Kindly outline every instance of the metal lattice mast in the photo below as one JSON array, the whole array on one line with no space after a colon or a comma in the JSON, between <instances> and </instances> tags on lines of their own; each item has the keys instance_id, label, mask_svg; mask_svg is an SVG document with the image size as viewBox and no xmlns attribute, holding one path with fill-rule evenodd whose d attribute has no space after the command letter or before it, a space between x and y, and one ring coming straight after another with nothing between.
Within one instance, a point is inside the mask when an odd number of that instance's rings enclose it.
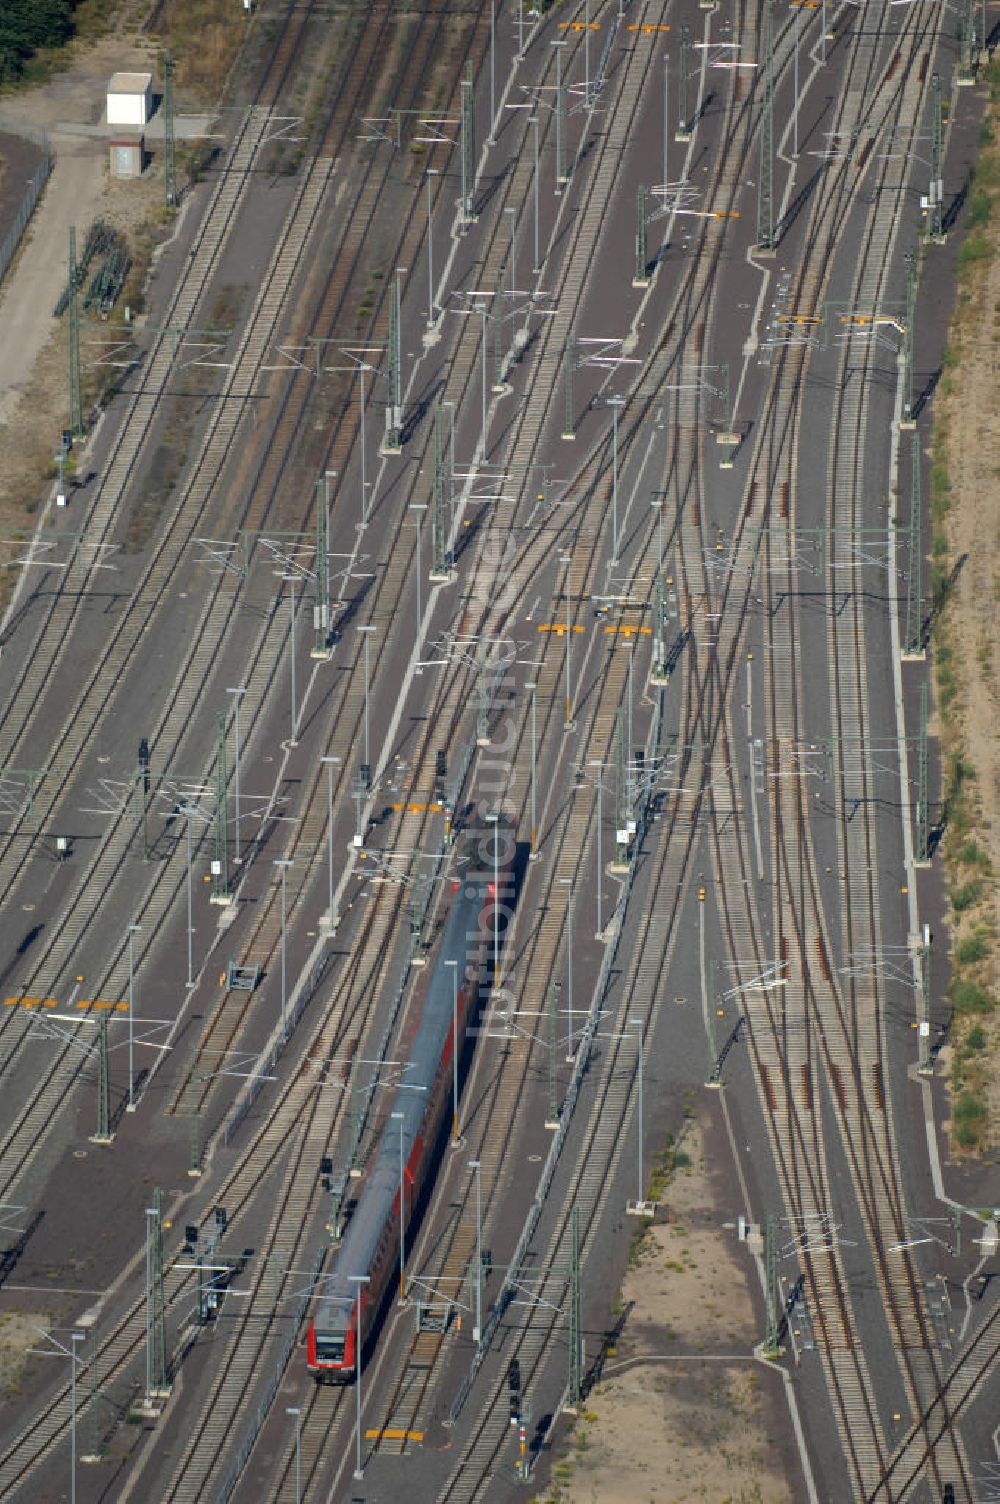
<instances>
[{"instance_id":1,"label":"metal lattice mast","mask_svg":"<svg viewBox=\"0 0 1000 1504\"><path fill-rule=\"evenodd\" d=\"M216 793L214 827L215 858L212 865L213 887L213 902L227 903L229 897L227 831L227 770L226 747L226 716L219 713L216 764Z\"/></svg>"},{"instance_id":2,"label":"metal lattice mast","mask_svg":"<svg viewBox=\"0 0 1000 1504\"><path fill-rule=\"evenodd\" d=\"M401 445L401 414L402 398L400 286L398 271L392 277L390 293L389 326L389 409L385 445L385 449L391 452L399 452Z\"/></svg>"},{"instance_id":3,"label":"metal lattice mast","mask_svg":"<svg viewBox=\"0 0 1000 1504\"><path fill-rule=\"evenodd\" d=\"M719 999L716 982L716 974L717 962L715 957L709 957L709 997L710 1005L706 1014L706 1020L712 1069L706 1081L707 1086L717 1084L716 1069L718 1065L719 1053L716 1025L716 1018L718 1017ZM703 903L702 890L699 890L699 901Z\"/></svg>"},{"instance_id":4,"label":"metal lattice mast","mask_svg":"<svg viewBox=\"0 0 1000 1504\"><path fill-rule=\"evenodd\" d=\"M759 182L757 224L757 249L773 251L775 243L773 176L774 168L774 70L773 17L771 0L764 0L764 71L761 121Z\"/></svg>"},{"instance_id":5,"label":"metal lattice mast","mask_svg":"<svg viewBox=\"0 0 1000 1504\"><path fill-rule=\"evenodd\" d=\"M689 122L688 97L688 83L690 72L691 51L690 30L685 22L681 28L679 55L678 89L678 118L675 133L675 141L686 141L690 139L691 132Z\"/></svg>"},{"instance_id":6,"label":"metal lattice mast","mask_svg":"<svg viewBox=\"0 0 1000 1504\"><path fill-rule=\"evenodd\" d=\"M913 380L915 328L916 276L916 257L912 251L908 251L905 258L906 266L906 304L903 348L904 370L904 391L903 412L901 427L910 429L914 424L914 403Z\"/></svg>"},{"instance_id":7,"label":"metal lattice mast","mask_svg":"<svg viewBox=\"0 0 1000 1504\"><path fill-rule=\"evenodd\" d=\"M571 338L566 341L563 353L564 418L564 423L561 437L565 440L575 440L574 411L574 377L575 341Z\"/></svg>"},{"instance_id":8,"label":"metal lattice mast","mask_svg":"<svg viewBox=\"0 0 1000 1504\"><path fill-rule=\"evenodd\" d=\"M477 647L477 684L476 688L477 708L477 717L476 740L478 745L483 746L490 745L489 720L490 702L487 666L487 646L484 638L480 638Z\"/></svg>"},{"instance_id":9,"label":"metal lattice mast","mask_svg":"<svg viewBox=\"0 0 1000 1504\"><path fill-rule=\"evenodd\" d=\"M943 221L943 151L944 107L940 75L935 72L932 77L932 122L931 167L928 197L927 238L939 244L944 240Z\"/></svg>"},{"instance_id":10,"label":"metal lattice mast","mask_svg":"<svg viewBox=\"0 0 1000 1504\"><path fill-rule=\"evenodd\" d=\"M328 484L325 476L316 482L316 544L315 563L316 585L316 603L314 617L315 638L311 657L326 659L329 655L330 601L329 594L328 496Z\"/></svg>"},{"instance_id":11,"label":"metal lattice mast","mask_svg":"<svg viewBox=\"0 0 1000 1504\"><path fill-rule=\"evenodd\" d=\"M649 285L648 267L645 186L640 184L637 189L635 251L635 266L633 280L633 287L644 287Z\"/></svg>"},{"instance_id":12,"label":"metal lattice mast","mask_svg":"<svg viewBox=\"0 0 1000 1504\"><path fill-rule=\"evenodd\" d=\"M503 322L502 318L503 300L503 272L502 267L498 269L496 285L492 301L490 317L492 322L494 366L493 391L497 393L504 391L503 352L502 348L503 336Z\"/></svg>"},{"instance_id":13,"label":"metal lattice mast","mask_svg":"<svg viewBox=\"0 0 1000 1504\"><path fill-rule=\"evenodd\" d=\"M196 1097L192 1107L189 1124L189 1160L188 1177L197 1179L202 1173L201 1115L198 1102ZM201 1078L195 1077L196 1081Z\"/></svg>"},{"instance_id":14,"label":"metal lattice mast","mask_svg":"<svg viewBox=\"0 0 1000 1504\"><path fill-rule=\"evenodd\" d=\"M780 1304L777 1271L776 1221L774 1214L770 1213L766 1216L765 1237L765 1276L766 1330L764 1342L764 1355L777 1355L779 1351Z\"/></svg>"},{"instance_id":15,"label":"metal lattice mast","mask_svg":"<svg viewBox=\"0 0 1000 1504\"><path fill-rule=\"evenodd\" d=\"M474 113L472 68L471 62L467 67L467 76L461 83L461 138L460 142L461 164L461 206L463 223L468 224L475 220L474 206L475 164Z\"/></svg>"},{"instance_id":16,"label":"metal lattice mast","mask_svg":"<svg viewBox=\"0 0 1000 1504\"><path fill-rule=\"evenodd\" d=\"M414 957L419 957L415 964L424 964L422 957L427 901L426 881L422 878L418 878L412 883L410 903L410 924L412 948Z\"/></svg>"},{"instance_id":17,"label":"metal lattice mast","mask_svg":"<svg viewBox=\"0 0 1000 1504\"><path fill-rule=\"evenodd\" d=\"M920 1012L918 1022L918 1072L922 1074L931 1074L933 1069L930 1056L930 966L931 952L929 925L924 931L919 949L920 983L919 998Z\"/></svg>"},{"instance_id":18,"label":"metal lattice mast","mask_svg":"<svg viewBox=\"0 0 1000 1504\"><path fill-rule=\"evenodd\" d=\"M622 869L628 865L628 822L629 818L628 753L626 745L626 733L624 716L620 707L616 715L615 740L616 784L616 841L615 868Z\"/></svg>"},{"instance_id":19,"label":"metal lattice mast","mask_svg":"<svg viewBox=\"0 0 1000 1504\"><path fill-rule=\"evenodd\" d=\"M151 783L149 761L149 747L147 738L142 737L138 749L136 783L141 802L139 817L142 831L143 855L145 860L149 860L148 815L149 796Z\"/></svg>"},{"instance_id":20,"label":"metal lattice mast","mask_svg":"<svg viewBox=\"0 0 1000 1504\"><path fill-rule=\"evenodd\" d=\"M655 684L665 684L669 678L666 660L666 602L662 565L657 571L654 605L653 643L651 682Z\"/></svg>"},{"instance_id":21,"label":"metal lattice mast","mask_svg":"<svg viewBox=\"0 0 1000 1504\"><path fill-rule=\"evenodd\" d=\"M966 0L960 24L960 58L956 78L957 84L970 85L975 82L979 59L979 28L977 22L977 0Z\"/></svg>"},{"instance_id":22,"label":"metal lattice mast","mask_svg":"<svg viewBox=\"0 0 1000 1504\"><path fill-rule=\"evenodd\" d=\"M916 860L918 865L926 865L930 862L929 784L927 729L928 713L928 690L926 680L921 686L919 731L918 738L918 787L916 817Z\"/></svg>"},{"instance_id":23,"label":"metal lattice mast","mask_svg":"<svg viewBox=\"0 0 1000 1504\"><path fill-rule=\"evenodd\" d=\"M164 163L165 203L168 210L177 206L175 132L173 82L174 65L171 52L165 51L163 59L164 81L163 107L164 111Z\"/></svg>"},{"instance_id":24,"label":"metal lattice mast","mask_svg":"<svg viewBox=\"0 0 1000 1504\"><path fill-rule=\"evenodd\" d=\"M76 254L76 229L73 224L69 228L68 270L69 402L69 428L75 437L83 434L80 352L79 313L79 273Z\"/></svg>"},{"instance_id":25,"label":"metal lattice mast","mask_svg":"<svg viewBox=\"0 0 1000 1504\"><path fill-rule=\"evenodd\" d=\"M556 44L556 131L555 139L556 161L556 180L557 190L568 181L565 162L566 109L565 94L562 78L562 45Z\"/></svg>"},{"instance_id":26,"label":"metal lattice mast","mask_svg":"<svg viewBox=\"0 0 1000 1504\"><path fill-rule=\"evenodd\" d=\"M579 1405L581 1398L581 1324L579 1248L579 1208L574 1205L571 1214L571 1238L570 1261L568 1368L568 1402L570 1406Z\"/></svg>"},{"instance_id":27,"label":"metal lattice mast","mask_svg":"<svg viewBox=\"0 0 1000 1504\"><path fill-rule=\"evenodd\" d=\"M189 1159L188 1176L194 1180L202 1175L202 1141L200 1100L201 1088L207 1078L205 1072L196 1065L192 1072L191 1108L189 1118Z\"/></svg>"},{"instance_id":28,"label":"metal lattice mast","mask_svg":"<svg viewBox=\"0 0 1000 1504\"><path fill-rule=\"evenodd\" d=\"M922 536L921 451L919 435L915 430L912 435L911 456L911 502L909 524L909 563L908 567L904 656L911 657L923 656L923 605Z\"/></svg>"},{"instance_id":29,"label":"metal lattice mast","mask_svg":"<svg viewBox=\"0 0 1000 1504\"><path fill-rule=\"evenodd\" d=\"M84 1428L84 1444L85 1450L81 1460L87 1462L101 1461L100 1450L98 1403L99 1395L97 1377L98 1361L98 1349L96 1327L92 1325L89 1329L86 1410Z\"/></svg>"},{"instance_id":30,"label":"metal lattice mast","mask_svg":"<svg viewBox=\"0 0 1000 1504\"><path fill-rule=\"evenodd\" d=\"M433 430L433 481L431 514L432 530L432 563L430 573L430 579L445 580L450 578L450 560L448 546L449 523L445 479L445 461L442 406L439 402L435 407Z\"/></svg>"},{"instance_id":31,"label":"metal lattice mast","mask_svg":"<svg viewBox=\"0 0 1000 1504\"><path fill-rule=\"evenodd\" d=\"M559 1127L557 1067L558 1036L558 1006L561 983L558 979L548 991L548 1044L549 1048L548 1069L548 1114L545 1127L552 1129Z\"/></svg>"},{"instance_id":32,"label":"metal lattice mast","mask_svg":"<svg viewBox=\"0 0 1000 1504\"><path fill-rule=\"evenodd\" d=\"M93 1142L106 1143L111 1142L110 1121L110 1092L109 1071L108 1018L106 1013L101 1013L98 1025L98 1097L97 1128Z\"/></svg>"},{"instance_id":33,"label":"metal lattice mast","mask_svg":"<svg viewBox=\"0 0 1000 1504\"><path fill-rule=\"evenodd\" d=\"M151 1361L152 1385L154 1392L164 1393L167 1387L163 1238L162 1230L161 1190L156 1186L153 1193L152 1205L156 1215L151 1219L152 1255L151 1279L152 1299L151 1339L152 1344Z\"/></svg>"}]
</instances>

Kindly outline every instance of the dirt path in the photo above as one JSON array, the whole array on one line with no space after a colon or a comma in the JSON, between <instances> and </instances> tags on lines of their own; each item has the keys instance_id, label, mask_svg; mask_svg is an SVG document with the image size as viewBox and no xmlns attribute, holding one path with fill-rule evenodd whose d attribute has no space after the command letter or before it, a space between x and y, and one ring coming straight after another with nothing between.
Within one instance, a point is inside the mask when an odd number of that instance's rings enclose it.
<instances>
[{"instance_id":1,"label":"dirt path","mask_svg":"<svg viewBox=\"0 0 1000 1504\"><path fill-rule=\"evenodd\" d=\"M124 41L109 38L94 46L68 69L40 88L13 97L0 111L0 128L14 132L24 123L49 132L56 160L41 201L24 236L15 265L0 287L0 347L5 353L0 369L0 424L10 422L27 387L37 359L56 327L52 311L66 280L68 226L76 224L81 247L89 223L98 215L111 192L140 186L111 183L107 170L108 148L105 138L74 135L58 126L93 125L103 116L108 76L117 69L137 70L148 65L149 50ZM63 423L59 420L53 429L53 444Z\"/></svg>"},{"instance_id":2,"label":"dirt path","mask_svg":"<svg viewBox=\"0 0 1000 1504\"><path fill-rule=\"evenodd\" d=\"M705 1164L701 1130L693 1125L667 1194L669 1221L648 1231L623 1285L622 1299L632 1305L622 1339L576 1422L568 1451L554 1466L552 1484L544 1500L562 1504L722 1504L791 1504L793 1495L782 1473L783 1460L769 1438L785 1427L777 1412L778 1380L750 1355L758 1336L748 1284L749 1258L736 1255L735 1231L720 1227L716 1194Z\"/></svg>"},{"instance_id":3,"label":"dirt path","mask_svg":"<svg viewBox=\"0 0 1000 1504\"><path fill-rule=\"evenodd\" d=\"M20 207L25 191L42 159L42 149L30 141L16 135L0 132L0 242L2 242Z\"/></svg>"}]
</instances>

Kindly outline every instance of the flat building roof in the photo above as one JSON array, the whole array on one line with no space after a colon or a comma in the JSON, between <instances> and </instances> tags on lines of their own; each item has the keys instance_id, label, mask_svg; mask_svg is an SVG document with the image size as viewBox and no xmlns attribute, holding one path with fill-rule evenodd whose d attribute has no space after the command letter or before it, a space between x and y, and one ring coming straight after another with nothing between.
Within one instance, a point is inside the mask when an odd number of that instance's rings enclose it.
<instances>
[{"instance_id":1,"label":"flat building roof","mask_svg":"<svg viewBox=\"0 0 1000 1504\"><path fill-rule=\"evenodd\" d=\"M112 75L108 85L108 93L143 93L152 84L152 73L142 73L118 72Z\"/></svg>"}]
</instances>

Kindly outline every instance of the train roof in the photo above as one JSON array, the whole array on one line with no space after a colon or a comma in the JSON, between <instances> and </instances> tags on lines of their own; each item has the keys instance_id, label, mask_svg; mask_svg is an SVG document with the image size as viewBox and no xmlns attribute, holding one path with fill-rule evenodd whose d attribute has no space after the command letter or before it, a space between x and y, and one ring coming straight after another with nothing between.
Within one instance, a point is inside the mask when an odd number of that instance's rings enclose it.
<instances>
[{"instance_id":1,"label":"train roof","mask_svg":"<svg viewBox=\"0 0 1000 1504\"><path fill-rule=\"evenodd\" d=\"M458 960L463 981L471 969L478 981L477 955L485 938L481 926L482 904L488 893L488 876L463 861L460 867L467 875L456 879L457 884L400 1085L391 1104L391 1113L402 1113L402 1153L407 1163L429 1104L429 1099L452 1021L454 985L448 960ZM359 1201L341 1244L323 1299L316 1304L315 1325L320 1331L341 1331L346 1327L356 1290L350 1276L368 1273L400 1187L400 1123L387 1115L377 1156L362 1185Z\"/></svg>"}]
</instances>

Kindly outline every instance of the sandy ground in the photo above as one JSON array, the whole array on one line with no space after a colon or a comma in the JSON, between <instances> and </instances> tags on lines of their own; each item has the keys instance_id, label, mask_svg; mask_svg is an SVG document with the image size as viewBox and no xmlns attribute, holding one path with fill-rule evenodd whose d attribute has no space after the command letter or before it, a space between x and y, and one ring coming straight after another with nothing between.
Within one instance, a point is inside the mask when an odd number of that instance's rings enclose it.
<instances>
[{"instance_id":1,"label":"sandy ground","mask_svg":"<svg viewBox=\"0 0 1000 1504\"><path fill-rule=\"evenodd\" d=\"M947 372L939 390L938 426L945 431L951 505L944 526L949 545L948 566L965 556L946 614L957 690L954 708L961 730L964 754L976 774L971 798L978 816L970 833L989 858L993 879L984 878L981 870L955 865L956 883L980 880L981 894L960 916L952 914L952 946L980 937L987 942L983 958L966 970L995 999L1000 998L1000 887L995 878L1000 872L1000 689L1000 448L986 436L990 431L1000 373L1000 232L994 208L992 263L976 269L970 282L961 288L950 342L960 361L953 375ZM1000 1111L1000 1020L987 1012L969 1020L986 1039L986 1050L961 1066L967 1080L984 1088L988 1100L987 1123L996 1125ZM946 853L954 858L965 841L946 838ZM994 1126L986 1132L986 1141L996 1155L997 1134ZM953 1063L951 1046L941 1056L947 1068Z\"/></svg>"},{"instance_id":2,"label":"sandy ground","mask_svg":"<svg viewBox=\"0 0 1000 1504\"><path fill-rule=\"evenodd\" d=\"M48 131L57 158L43 197L23 238L15 265L0 287L0 348L5 352L0 368L0 424L14 417L36 361L56 326L51 313L65 283L69 226L76 224L80 248L91 220L104 210L108 188L119 202L127 203L130 189L137 200L136 184L112 183L107 173L108 149L105 139L75 135L58 129L59 123L95 124L102 117L108 76L117 69L138 70L148 66L152 50L124 40L108 38L92 47L67 70L42 87L13 96L0 107L0 128L14 132L25 123ZM57 441L61 421L54 426L53 443Z\"/></svg>"},{"instance_id":3,"label":"sandy ground","mask_svg":"<svg viewBox=\"0 0 1000 1504\"><path fill-rule=\"evenodd\" d=\"M16 1393L25 1367L32 1361L27 1349L42 1346L43 1340L39 1328L45 1330L50 1322L46 1315L31 1316L7 1312L0 1315L0 1397Z\"/></svg>"},{"instance_id":4,"label":"sandy ground","mask_svg":"<svg viewBox=\"0 0 1000 1504\"><path fill-rule=\"evenodd\" d=\"M749 1355L757 1338L748 1284L749 1258L736 1255L735 1232L719 1225L711 1181L705 1167L700 1131L693 1124L684 1146L693 1164L677 1171L667 1191L668 1223L652 1227L623 1287L623 1302L634 1302L616 1352L609 1356L603 1381L592 1390L574 1427L571 1442L554 1465L552 1485L543 1499L576 1504L728 1504L791 1504L793 1496L768 1437L773 1427L776 1384Z\"/></svg>"},{"instance_id":5,"label":"sandy ground","mask_svg":"<svg viewBox=\"0 0 1000 1504\"><path fill-rule=\"evenodd\" d=\"M955 500L947 523L954 556L969 555L957 583L953 612L959 636L970 645L961 667L967 684L965 718L971 760L977 770L985 816L978 834L989 853L994 870L1000 872L1000 741L996 735L1000 716L1000 449L983 441L983 417L992 410L1000 374L1000 233L995 233L996 250L981 297L982 322L976 320L976 336L961 341L961 387L946 398L949 432L949 463ZM1000 893L994 918L1000 926Z\"/></svg>"}]
</instances>

